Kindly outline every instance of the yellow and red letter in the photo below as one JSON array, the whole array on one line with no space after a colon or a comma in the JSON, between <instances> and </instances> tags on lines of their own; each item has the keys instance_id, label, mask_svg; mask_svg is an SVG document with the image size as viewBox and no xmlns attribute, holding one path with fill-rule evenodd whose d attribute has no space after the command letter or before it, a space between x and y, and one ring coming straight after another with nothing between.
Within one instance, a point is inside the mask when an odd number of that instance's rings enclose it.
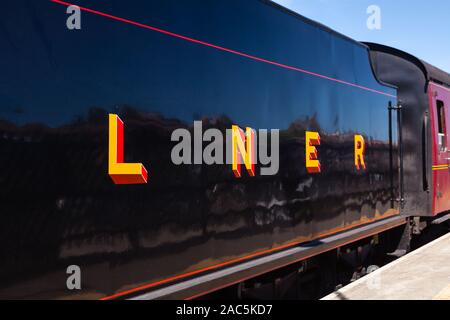
<instances>
[{"instance_id":1,"label":"yellow and red letter","mask_svg":"<svg viewBox=\"0 0 450 320\"><path fill-rule=\"evenodd\" d=\"M241 178L241 159L243 159L246 168L250 176L255 176L255 149L254 147L255 131L247 126L245 136L243 131L238 126L234 125L232 127L232 170L236 178Z\"/></svg>"},{"instance_id":2,"label":"yellow and red letter","mask_svg":"<svg viewBox=\"0 0 450 320\"><path fill-rule=\"evenodd\" d=\"M109 165L108 172L115 184L143 184L147 183L148 173L145 167L140 163L124 163L124 123L116 114L109 114Z\"/></svg>"},{"instance_id":3,"label":"yellow and red letter","mask_svg":"<svg viewBox=\"0 0 450 320\"><path fill-rule=\"evenodd\" d=\"M315 146L321 145L320 144L320 136L318 132L311 132L307 131L306 134L305 140L306 150L306 168L309 173L320 173L321 171L321 167L320 162L318 159L318 154L317 150Z\"/></svg>"},{"instance_id":4,"label":"yellow and red letter","mask_svg":"<svg viewBox=\"0 0 450 320\"><path fill-rule=\"evenodd\" d=\"M354 152L355 158L355 165L358 171L359 169L360 171L361 167L365 170L366 169L365 160L364 162L365 142L363 136L359 135L355 135L354 140L354 146L355 154Z\"/></svg>"}]
</instances>

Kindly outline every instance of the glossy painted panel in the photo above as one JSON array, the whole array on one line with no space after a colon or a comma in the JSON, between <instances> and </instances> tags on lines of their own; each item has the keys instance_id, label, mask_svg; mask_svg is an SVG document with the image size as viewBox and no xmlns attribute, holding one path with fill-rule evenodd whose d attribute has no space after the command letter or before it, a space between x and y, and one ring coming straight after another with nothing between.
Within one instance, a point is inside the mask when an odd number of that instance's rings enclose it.
<instances>
[{"instance_id":1,"label":"glossy painted panel","mask_svg":"<svg viewBox=\"0 0 450 320\"><path fill-rule=\"evenodd\" d=\"M303 242L397 213L399 208L391 200L398 187L398 166L395 160L392 172L389 164L390 148L397 155L397 122L392 121L393 143L389 143L388 104L395 104L395 90L380 84L373 76L366 47L321 29L262 1L160 1L91 1L81 3L91 8L174 32L264 59L322 75L318 76L228 52L93 14L82 12L82 30L67 30L65 7L48 1L7 2L8 14L1 18L0 101L0 210L2 217L0 228L0 297L22 298L63 297L100 297L141 285L211 266L289 243ZM174 165L171 161L171 133L179 127L193 131L193 120L201 120L204 128L230 129L233 124L256 129L280 129L280 169L277 175L235 178L229 165ZM108 116L110 112L118 114L125 123L125 161L143 163L149 171L149 184L124 186L114 185L108 174ZM305 167L305 134L307 130L320 132L319 159L322 165L321 174L309 174ZM66 289L66 267L72 264L80 265L83 276L83 291L74 294ZM361 134L366 142L366 170L358 171L354 164L354 134Z\"/></svg>"}]
</instances>

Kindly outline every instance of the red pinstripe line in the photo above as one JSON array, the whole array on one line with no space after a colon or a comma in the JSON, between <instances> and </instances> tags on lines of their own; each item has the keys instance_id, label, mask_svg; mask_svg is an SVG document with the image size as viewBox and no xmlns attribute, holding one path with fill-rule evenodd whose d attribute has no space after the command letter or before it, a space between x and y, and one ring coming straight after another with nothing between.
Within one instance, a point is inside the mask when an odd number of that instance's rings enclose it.
<instances>
[{"instance_id":1,"label":"red pinstripe line","mask_svg":"<svg viewBox=\"0 0 450 320\"><path fill-rule=\"evenodd\" d=\"M240 56L257 61L306 74L316 77L335 82L357 88L371 92L394 98L397 96L380 91L345 81L309 71L295 67L268 60L241 52L192 38L161 29L134 21L109 14L84 7L77 5L81 10L101 16L147 29L180 39L205 46ZM58 0L50 0L53 2L67 6L71 6L73 4Z\"/></svg>"}]
</instances>

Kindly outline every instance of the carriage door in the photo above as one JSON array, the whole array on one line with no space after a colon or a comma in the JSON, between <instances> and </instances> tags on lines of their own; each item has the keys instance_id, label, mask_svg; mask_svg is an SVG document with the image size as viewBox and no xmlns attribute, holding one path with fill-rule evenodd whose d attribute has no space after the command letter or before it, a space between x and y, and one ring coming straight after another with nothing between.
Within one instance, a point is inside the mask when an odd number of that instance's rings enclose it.
<instances>
[{"instance_id":1,"label":"carriage door","mask_svg":"<svg viewBox=\"0 0 450 320\"><path fill-rule=\"evenodd\" d=\"M450 210L450 128L450 90L435 84L431 83L430 88L431 111L433 123L433 133L434 137L433 150L433 195L434 203L433 213L437 214L445 211Z\"/></svg>"}]
</instances>

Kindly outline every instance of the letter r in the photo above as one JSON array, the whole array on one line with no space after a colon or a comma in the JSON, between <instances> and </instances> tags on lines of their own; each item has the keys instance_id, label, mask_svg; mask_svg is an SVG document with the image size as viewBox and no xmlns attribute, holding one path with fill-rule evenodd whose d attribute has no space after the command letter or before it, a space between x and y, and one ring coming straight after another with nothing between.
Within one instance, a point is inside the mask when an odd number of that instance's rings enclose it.
<instances>
[{"instance_id":1,"label":"letter r","mask_svg":"<svg viewBox=\"0 0 450 320\"><path fill-rule=\"evenodd\" d=\"M360 135L355 135L354 139L355 159L355 165L358 171L359 170L361 169L361 166L365 171L366 167L364 157L365 148L365 144L364 137Z\"/></svg>"}]
</instances>

